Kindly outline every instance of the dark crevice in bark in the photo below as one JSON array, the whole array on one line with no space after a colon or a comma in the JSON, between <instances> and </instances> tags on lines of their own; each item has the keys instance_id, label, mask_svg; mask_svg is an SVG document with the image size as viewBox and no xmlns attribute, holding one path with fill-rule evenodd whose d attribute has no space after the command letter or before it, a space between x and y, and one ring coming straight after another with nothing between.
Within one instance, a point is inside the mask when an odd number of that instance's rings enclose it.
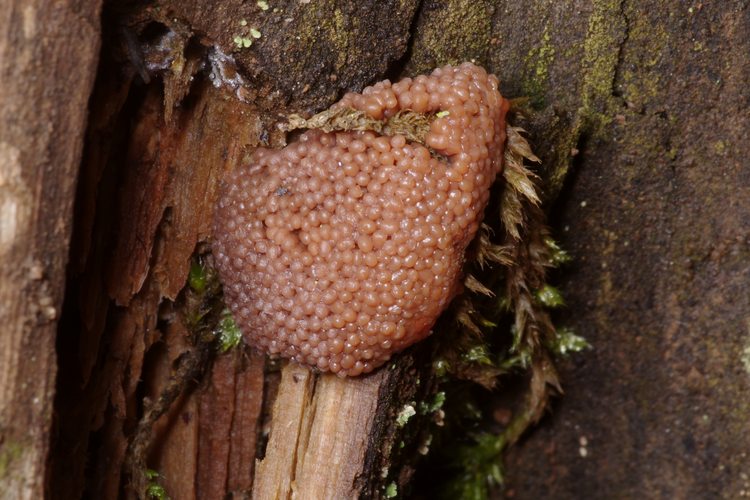
<instances>
[{"instance_id":1,"label":"dark crevice in bark","mask_svg":"<svg viewBox=\"0 0 750 500\"><path fill-rule=\"evenodd\" d=\"M566 207L570 201L572 191L578 177L585 163L591 138L589 133L583 131L578 136L575 148L577 152L573 157L568 168L564 181L557 196L554 201L547 209L548 222L550 227L555 230L558 237L562 236L562 218L566 211Z\"/></svg>"},{"instance_id":2,"label":"dark crevice in bark","mask_svg":"<svg viewBox=\"0 0 750 500\"><path fill-rule=\"evenodd\" d=\"M410 62L416 37L416 32L418 24L424 8L425 0L420 0L420 1L411 20L408 32L408 39L406 49L401 57L391 63L385 73L384 78L391 80L392 83L408 75L403 75L403 72L407 64Z\"/></svg>"},{"instance_id":3,"label":"dark crevice in bark","mask_svg":"<svg viewBox=\"0 0 750 500\"><path fill-rule=\"evenodd\" d=\"M622 97L622 93L617 87L622 77L621 73L624 62L624 50L630 36L631 22L627 14L627 0L621 0L619 7L619 14L624 23L624 32L622 37L618 44L618 51L615 65L611 91L612 96L622 100L623 107L626 105Z\"/></svg>"}]
</instances>

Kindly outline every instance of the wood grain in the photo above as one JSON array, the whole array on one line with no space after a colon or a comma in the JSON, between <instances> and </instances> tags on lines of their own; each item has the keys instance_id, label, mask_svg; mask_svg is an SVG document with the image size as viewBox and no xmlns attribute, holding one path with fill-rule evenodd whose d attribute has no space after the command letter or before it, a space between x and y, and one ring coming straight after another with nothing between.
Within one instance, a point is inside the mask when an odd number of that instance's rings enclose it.
<instances>
[{"instance_id":1,"label":"wood grain","mask_svg":"<svg viewBox=\"0 0 750 500\"><path fill-rule=\"evenodd\" d=\"M87 115L87 102L92 88L99 51L99 22L100 0L47 2L41 1L16 0L3 3L0 16L0 215L0 340L0 498L43 498L56 370L55 335L65 287L65 273L72 222L72 209Z\"/></svg>"}]
</instances>

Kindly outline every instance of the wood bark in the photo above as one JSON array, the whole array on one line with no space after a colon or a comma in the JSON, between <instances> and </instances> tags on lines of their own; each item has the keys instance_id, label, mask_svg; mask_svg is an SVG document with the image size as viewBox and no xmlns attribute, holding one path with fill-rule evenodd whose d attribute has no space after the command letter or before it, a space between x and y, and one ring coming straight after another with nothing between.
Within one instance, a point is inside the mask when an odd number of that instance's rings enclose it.
<instances>
[{"instance_id":1,"label":"wood bark","mask_svg":"<svg viewBox=\"0 0 750 500\"><path fill-rule=\"evenodd\" d=\"M128 442L141 411L142 396L157 397L174 361L190 348L181 291L186 282L192 254L210 239L210 223L220 178L258 145L280 146L284 137L275 127L281 113L331 105L339 88L361 87L403 54L416 3L401 1L399 9L377 2L368 7L330 2L313 6L290 1L278 12L265 14L254 4L227 1L220 16L203 4L177 3L152 10L105 11L105 44L96 87L79 191L69 308L64 323L61 362L65 375L58 384L58 430L53 457L52 484L61 499L87 494L111 499L127 491L130 471L123 469ZM304 497L313 498L321 491L377 496L388 476L380 474L392 456L403 452L393 444L397 411L429 391L429 384L413 384L422 369L414 367L414 356L404 356L397 367L376 377L349 382L308 375L309 389L297 401L298 415L308 424L306 442L285 442L293 436L278 428L283 412L269 413L275 391L283 402L295 392L289 375L300 369L290 365L281 369L280 383L273 374L265 378L263 358L243 350L216 358L211 372L158 422L147 465L160 473L159 483L182 498L214 498L249 495L254 476L262 488L274 486L272 476L253 474L257 447L270 427L270 441L261 464L267 470L296 470L286 483ZM350 466L346 474L334 467L319 468L327 456L315 443L333 429L337 434L329 450L337 450L338 462ZM238 51L231 41L244 26L257 26L262 34L256 51ZM382 55L374 65L364 60L341 59L344 48L352 55L365 51ZM294 457L274 451L277 447L300 446ZM287 42L292 27L300 34L295 43ZM415 425L405 443L419 440ZM283 79L268 80L274 72L288 73ZM330 24L330 8L334 13L339 26ZM385 36L382 27L399 28Z\"/></svg>"},{"instance_id":2,"label":"wood bark","mask_svg":"<svg viewBox=\"0 0 750 500\"><path fill-rule=\"evenodd\" d=\"M572 174L554 211L561 242L574 256L574 263L560 278L568 306L562 321L592 342L592 350L575 356L561 367L565 393L541 427L508 457L509 490L518 498L741 498L750 494L750 401L750 338L748 326L750 299L750 96L746 82L750 81L750 7L746 1L696 2L625 1L616 3L594 2L579 14L558 11L530 36L548 41L557 50L547 69L550 84L544 93L550 106L570 110L571 77L582 69L565 51L570 31L578 31L598 59L581 58L583 68L600 66L601 90L599 125L581 135ZM525 42L514 40L505 45L508 52L526 53Z\"/></svg>"},{"instance_id":3,"label":"wood bark","mask_svg":"<svg viewBox=\"0 0 750 500\"><path fill-rule=\"evenodd\" d=\"M100 44L99 1L62 1L51 4L41 1L11 1L2 3L0 18L0 285L0 420L0 498L36 499L44 496L56 371L55 336L63 300L65 268L72 224L73 202L87 116L87 103L93 83Z\"/></svg>"},{"instance_id":4,"label":"wood bark","mask_svg":"<svg viewBox=\"0 0 750 500\"><path fill-rule=\"evenodd\" d=\"M419 74L443 64L474 60L500 77L503 95L526 98L531 108L523 122L540 157L555 231L576 259L560 276L569 306L556 323L573 325L594 347L562 363L565 392L541 427L510 454L507 494L519 498L740 497L747 494L750 348L747 320L750 259L749 94L750 13L747 1L688 3L654 0L523 2L477 0L266 2L182 2L165 0L151 5L113 5L105 11L102 58L94 90L78 189L68 292L58 339L60 361L50 481L53 498L116 498L126 491L128 478L122 462L145 396L156 397L178 356L191 347L181 299L193 254L204 251L220 178L259 145L279 147L285 140L275 126L287 113L325 109L342 93L382 79ZM157 424L148 462L173 498L183 498L262 497L381 497L392 482L401 495L410 482L424 419L397 426L398 413L434 392L427 345L399 357L390 367L366 378L348 381L314 376L290 364L277 371L256 354L242 350L216 358L212 369ZM97 44L17 44L25 30L58 25L33 21L56 11L15 8L9 11L0 62L3 71L1 148L3 203L25 197L32 208L13 219L12 246L4 209L0 234L2 257L1 303L13 305L11 334L0 337L1 412L0 450L15 452L8 437L34 436L22 463L28 494L41 492L54 371L52 332L60 305L71 196L88 87L73 82L88 82ZM93 9L77 4L65 33L96 38ZM28 50L27 66L14 63L12 47ZM53 73L42 71L35 53L56 63ZM244 47L252 27L262 36ZM34 97L47 114L23 103ZM27 100L7 101L4 96L25 95Z\"/></svg>"}]
</instances>

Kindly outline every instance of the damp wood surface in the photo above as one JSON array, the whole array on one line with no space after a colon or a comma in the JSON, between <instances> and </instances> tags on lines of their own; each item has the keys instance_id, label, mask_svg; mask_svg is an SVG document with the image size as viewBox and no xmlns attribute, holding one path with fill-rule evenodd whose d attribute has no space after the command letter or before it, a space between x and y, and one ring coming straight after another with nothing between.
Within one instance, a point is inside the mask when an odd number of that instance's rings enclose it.
<instances>
[{"instance_id":1,"label":"damp wood surface","mask_svg":"<svg viewBox=\"0 0 750 500\"><path fill-rule=\"evenodd\" d=\"M63 350L62 363L78 361L65 367L69 376L59 384L60 416L53 481L63 496L75 497L85 490L101 497L116 498L122 490L121 480L129 433L139 417L137 393L156 397L177 356L190 349L189 333L174 304L185 283L195 246L209 235L213 204L222 172L244 155L244 145L257 140L259 130L256 116L206 86L196 90L196 100L173 115L173 121L165 124L161 92L156 87L138 95L138 106L130 109L101 103L88 135L112 140L91 142L82 167L86 175L103 176L98 186L81 186L79 203L97 206L98 211L81 214L81 227L92 227L94 235L78 234L73 244L85 255L75 264L79 273L72 294L81 316L65 318L70 322L70 350ZM248 490L252 476L257 422L262 404L263 358L239 351L216 360L211 373L197 391L194 383L185 397L158 424L150 462L160 469L168 486L185 492L186 498L227 494L227 489ZM123 96L118 105L127 103L128 83L103 79L98 84L113 86L95 97L107 100L112 92ZM96 470L87 472L83 463L70 455L81 446L99 460ZM122 126L120 113L130 116L134 119L124 141L108 132ZM103 437L89 445L93 431ZM99 351L100 341L108 348L105 355ZM97 481L87 480L87 474L95 474ZM90 404L75 404L82 399Z\"/></svg>"}]
</instances>

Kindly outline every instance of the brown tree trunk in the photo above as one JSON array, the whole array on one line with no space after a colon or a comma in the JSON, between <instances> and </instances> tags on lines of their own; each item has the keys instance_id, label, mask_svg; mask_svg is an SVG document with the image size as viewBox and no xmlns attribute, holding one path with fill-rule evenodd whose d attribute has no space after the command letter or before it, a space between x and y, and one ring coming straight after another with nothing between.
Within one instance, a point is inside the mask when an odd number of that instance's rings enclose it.
<instances>
[{"instance_id":1,"label":"brown tree trunk","mask_svg":"<svg viewBox=\"0 0 750 500\"><path fill-rule=\"evenodd\" d=\"M18 0L2 3L0 18L0 325L0 498L40 499L44 496L56 370L55 337L63 299L65 269L72 223L72 208L87 116L86 104L93 83L99 50L99 1L62 1L54 3Z\"/></svg>"},{"instance_id":2,"label":"brown tree trunk","mask_svg":"<svg viewBox=\"0 0 750 500\"><path fill-rule=\"evenodd\" d=\"M288 113L324 110L343 93L380 80L424 73L441 64L474 60L499 76L504 96L528 98L532 110L524 122L539 155L555 234L574 255L574 264L559 275L569 306L555 323L571 325L594 346L562 363L564 394L538 429L512 451L507 465L508 493L516 498L738 498L749 493L750 304L750 94L750 8L745 0L688 3L659 0L520 2L479 0L367 1L228 0L218 3L164 0L147 5L117 3L104 8L101 60L93 92L78 187L67 292L58 334L59 364L50 468L45 468L55 371L53 335L61 306L73 191L98 40L98 7L94 4L44 6L17 2L4 11L0 49L0 319L7 325L0 344L0 494L39 497L47 476L54 498L117 498L132 478L124 460L139 418L166 385L174 362L191 346L184 290L193 255L205 252L219 179L257 146L284 144L276 125ZM216 357L209 373L192 385L155 426L147 462L173 499L257 496L378 498L409 486L424 419L398 424L398 415L434 391L427 345L403 355L390 368L351 382L315 376L288 364L279 370L257 354L241 349Z\"/></svg>"},{"instance_id":3,"label":"brown tree trunk","mask_svg":"<svg viewBox=\"0 0 750 500\"><path fill-rule=\"evenodd\" d=\"M593 3L580 14L565 12L546 18L546 29L533 32L542 39L545 32L556 54L548 66L548 103L561 109L576 111L570 103L575 88L565 80L581 68L568 42L572 30L586 36L580 61L600 72L577 79L585 90L592 81L601 90L600 127L582 136L574 170L554 211L561 242L574 256L574 263L561 278L568 305L564 320L592 343L593 350L574 356L561 370L565 393L538 431L512 453L508 465L509 487L517 498L742 498L750 494L750 245L750 27L750 7L747 1L701 2L626 1ZM512 42L504 47L508 52L526 53L527 45Z\"/></svg>"}]
</instances>

